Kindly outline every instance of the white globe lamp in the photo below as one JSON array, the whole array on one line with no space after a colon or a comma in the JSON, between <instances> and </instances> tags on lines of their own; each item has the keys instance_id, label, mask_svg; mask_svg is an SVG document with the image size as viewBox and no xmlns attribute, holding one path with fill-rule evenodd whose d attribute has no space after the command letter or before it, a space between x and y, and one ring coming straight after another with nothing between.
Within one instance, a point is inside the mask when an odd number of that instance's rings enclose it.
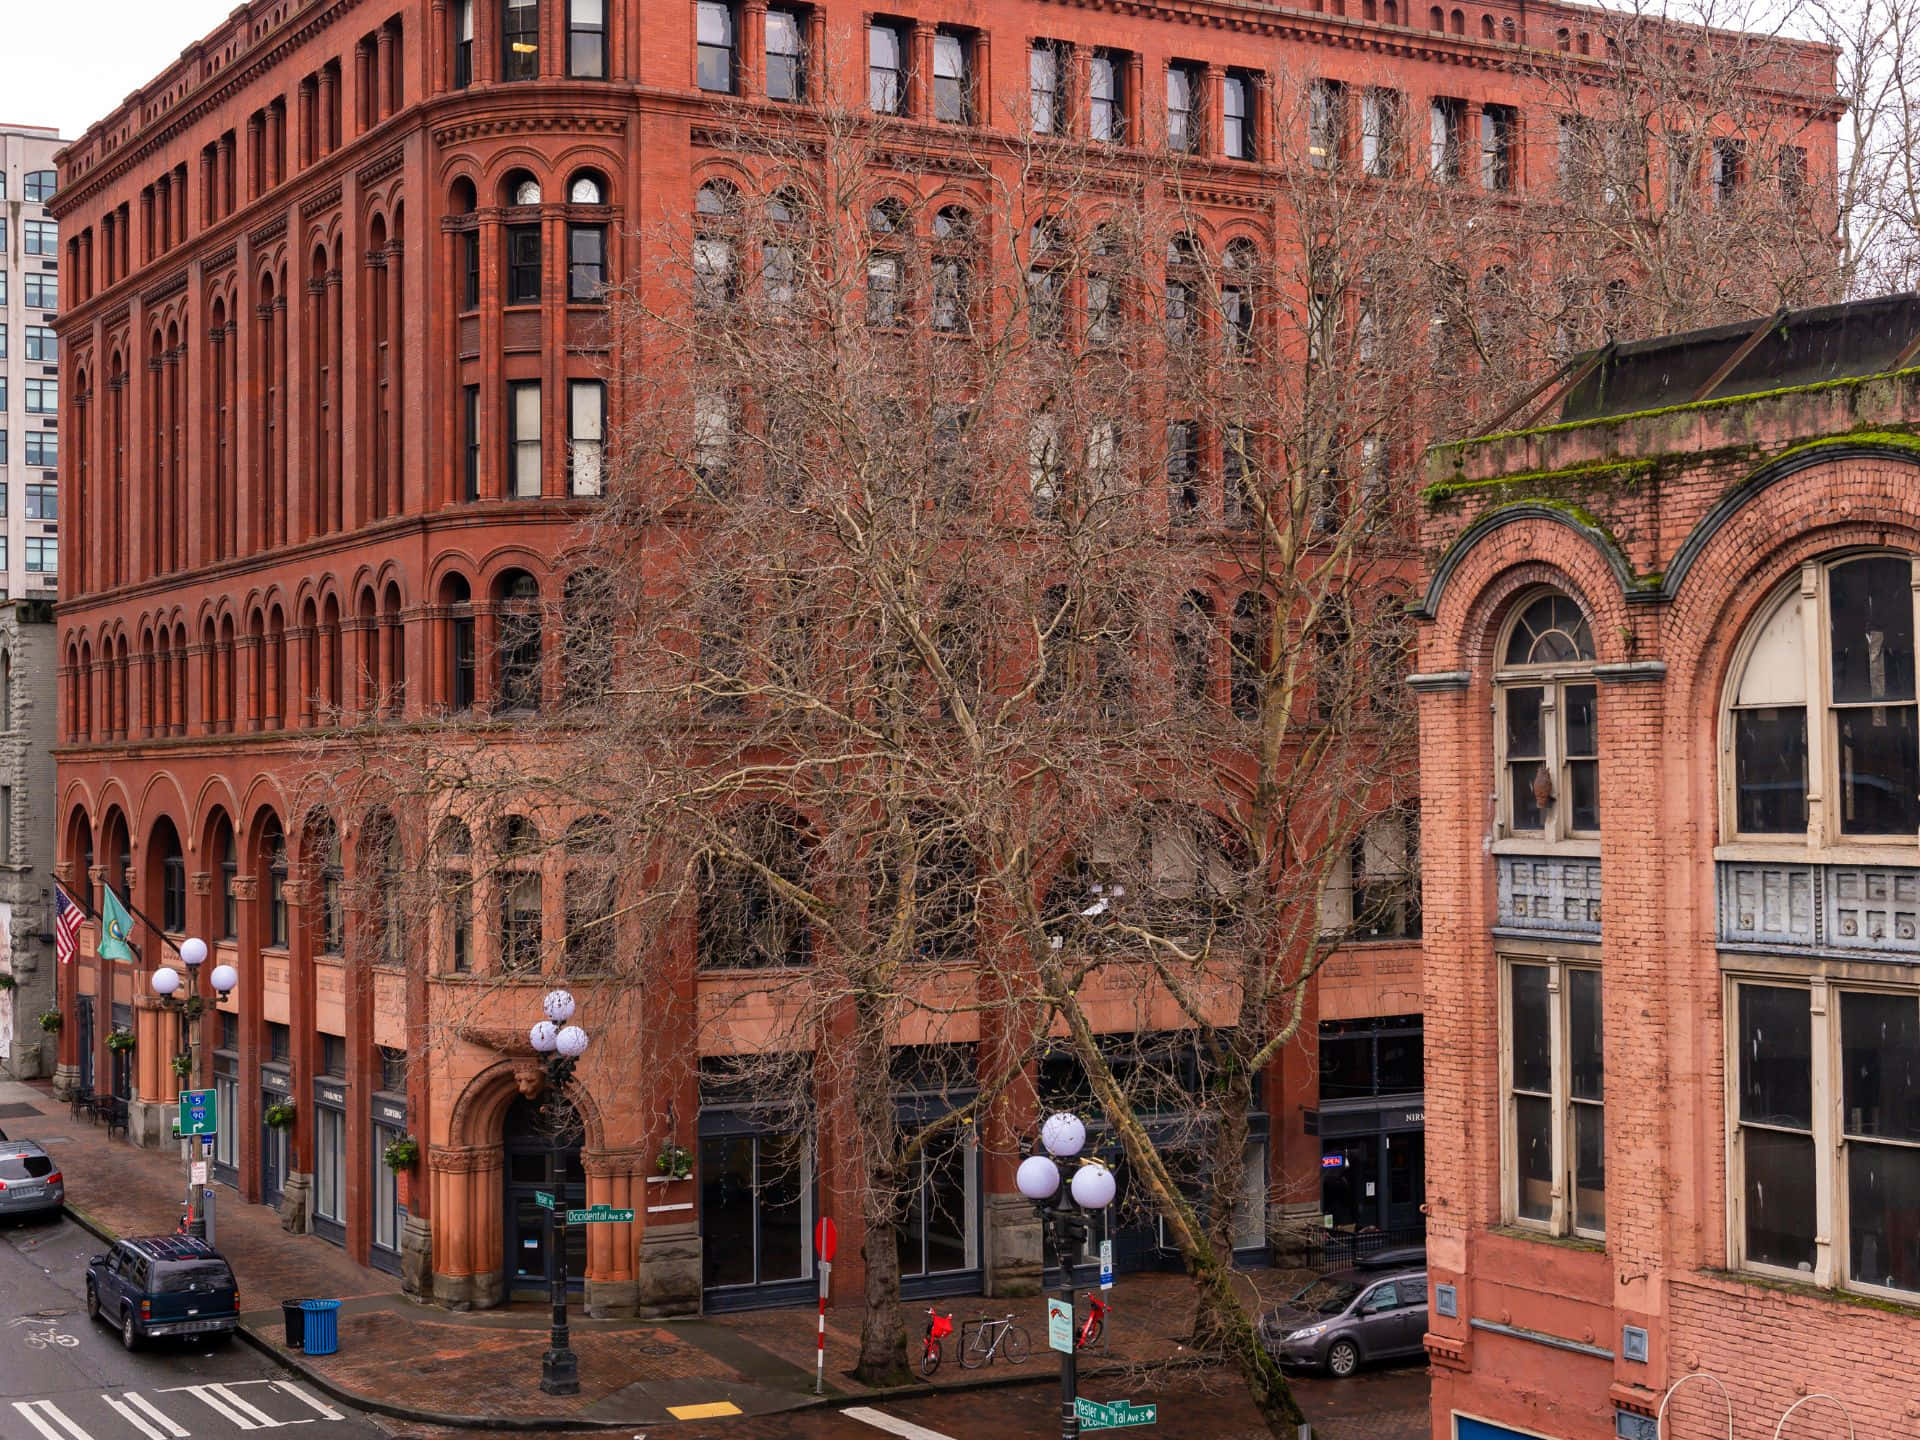
<instances>
[{"instance_id":1,"label":"white globe lamp","mask_svg":"<svg viewBox=\"0 0 1920 1440\"><path fill-rule=\"evenodd\" d=\"M557 1040L557 1028L551 1021L543 1020L534 1024L529 1031L529 1039L534 1050L543 1054L555 1051Z\"/></svg>"},{"instance_id":2,"label":"white globe lamp","mask_svg":"<svg viewBox=\"0 0 1920 1440\"><path fill-rule=\"evenodd\" d=\"M1072 1178L1070 1189L1074 1201L1083 1209L1090 1211L1102 1210L1112 1203L1116 1193L1116 1181L1114 1175L1104 1164L1093 1162L1080 1167Z\"/></svg>"},{"instance_id":3,"label":"white globe lamp","mask_svg":"<svg viewBox=\"0 0 1920 1440\"><path fill-rule=\"evenodd\" d=\"M171 967L163 966L155 970L150 979L151 987L156 994L164 998L171 997L181 986L182 978L178 972Z\"/></svg>"},{"instance_id":4,"label":"white globe lamp","mask_svg":"<svg viewBox=\"0 0 1920 1440\"><path fill-rule=\"evenodd\" d=\"M1041 1128L1042 1142L1048 1153L1058 1158L1067 1159L1079 1154L1085 1143L1086 1132L1084 1123L1076 1116L1068 1112L1057 1112L1044 1121Z\"/></svg>"},{"instance_id":5,"label":"white globe lamp","mask_svg":"<svg viewBox=\"0 0 1920 1440\"><path fill-rule=\"evenodd\" d=\"M214 967L209 977L211 983L217 995L224 997L236 988L239 979L237 971L232 965L222 964Z\"/></svg>"},{"instance_id":6,"label":"white globe lamp","mask_svg":"<svg viewBox=\"0 0 1920 1440\"><path fill-rule=\"evenodd\" d=\"M571 1059L578 1058L588 1048L589 1038L586 1031L578 1026L569 1024L559 1029L555 1037L555 1047L562 1056Z\"/></svg>"},{"instance_id":7,"label":"white globe lamp","mask_svg":"<svg viewBox=\"0 0 1920 1440\"><path fill-rule=\"evenodd\" d=\"M195 969L206 961L208 954L208 947L204 940L194 937L184 941L180 947L180 959L191 969Z\"/></svg>"},{"instance_id":8,"label":"white globe lamp","mask_svg":"<svg viewBox=\"0 0 1920 1440\"><path fill-rule=\"evenodd\" d=\"M1057 1192L1060 1182L1059 1171L1055 1162L1047 1156L1034 1155L1024 1160L1016 1171L1016 1184L1020 1193L1030 1201L1039 1202L1050 1198Z\"/></svg>"},{"instance_id":9,"label":"white globe lamp","mask_svg":"<svg viewBox=\"0 0 1920 1440\"><path fill-rule=\"evenodd\" d=\"M548 993L543 1000L543 1009L548 1018L557 1025L563 1025L572 1018L576 1007L574 998L568 990L557 989Z\"/></svg>"}]
</instances>

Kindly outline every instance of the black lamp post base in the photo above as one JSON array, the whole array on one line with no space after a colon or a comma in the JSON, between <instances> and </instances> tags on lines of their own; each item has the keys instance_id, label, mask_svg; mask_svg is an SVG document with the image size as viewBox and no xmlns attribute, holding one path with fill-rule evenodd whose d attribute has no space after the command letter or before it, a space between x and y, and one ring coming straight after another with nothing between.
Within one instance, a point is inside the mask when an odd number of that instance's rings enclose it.
<instances>
[{"instance_id":1,"label":"black lamp post base","mask_svg":"<svg viewBox=\"0 0 1920 1440\"><path fill-rule=\"evenodd\" d=\"M553 1395L573 1395L579 1393L580 1388L576 1355L570 1349L560 1350L548 1349L543 1356L542 1373L540 1388L545 1393Z\"/></svg>"}]
</instances>

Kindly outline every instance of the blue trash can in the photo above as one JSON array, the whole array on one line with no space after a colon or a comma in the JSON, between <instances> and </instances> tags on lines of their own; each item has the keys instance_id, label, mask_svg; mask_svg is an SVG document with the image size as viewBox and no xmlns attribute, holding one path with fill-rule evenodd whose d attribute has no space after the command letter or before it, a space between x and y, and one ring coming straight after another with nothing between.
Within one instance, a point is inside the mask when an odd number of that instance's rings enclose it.
<instances>
[{"instance_id":1,"label":"blue trash can","mask_svg":"<svg viewBox=\"0 0 1920 1440\"><path fill-rule=\"evenodd\" d=\"M337 1315L341 1301L329 1299L307 1299L299 1302L300 1309L304 1312L304 1353L315 1356L335 1354L338 1349L338 1324Z\"/></svg>"}]
</instances>

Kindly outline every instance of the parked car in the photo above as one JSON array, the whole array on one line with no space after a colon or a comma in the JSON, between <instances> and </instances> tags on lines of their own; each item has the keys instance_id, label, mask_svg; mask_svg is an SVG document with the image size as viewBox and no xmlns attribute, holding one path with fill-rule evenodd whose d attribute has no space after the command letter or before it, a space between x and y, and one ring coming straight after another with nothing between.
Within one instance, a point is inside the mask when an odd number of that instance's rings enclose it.
<instances>
[{"instance_id":1,"label":"parked car","mask_svg":"<svg viewBox=\"0 0 1920 1440\"><path fill-rule=\"evenodd\" d=\"M39 1144L29 1140L8 1141L0 1134L0 1215L40 1215L57 1212L64 1202L64 1180L56 1162Z\"/></svg>"},{"instance_id":2,"label":"parked car","mask_svg":"<svg viewBox=\"0 0 1920 1440\"><path fill-rule=\"evenodd\" d=\"M1323 1368L1335 1376L1350 1376L1363 1361L1422 1354L1428 1315L1427 1277L1423 1267L1402 1270L1352 1269L1333 1271L1315 1280L1282 1305L1262 1315L1258 1328L1263 1345L1283 1365Z\"/></svg>"},{"instance_id":3,"label":"parked car","mask_svg":"<svg viewBox=\"0 0 1920 1440\"><path fill-rule=\"evenodd\" d=\"M149 1338L189 1335L226 1340L238 1325L239 1304L237 1283L228 1262L202 1239L171 1235L119 1240L110 1252L92 1257L86 1276L88 1314L118 1327L123 1345L131 1351Z\"/></svg>"}]
</instances>

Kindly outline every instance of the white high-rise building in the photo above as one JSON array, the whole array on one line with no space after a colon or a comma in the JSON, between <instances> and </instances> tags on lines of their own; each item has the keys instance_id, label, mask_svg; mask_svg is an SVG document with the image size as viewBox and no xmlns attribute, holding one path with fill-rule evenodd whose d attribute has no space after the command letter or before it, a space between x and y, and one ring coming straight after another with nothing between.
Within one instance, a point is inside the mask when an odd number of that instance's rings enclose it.
<instances>
[{"instance_id":1,"label":"white high-rise building","mask_svg":"<svg viewBox=\"0 0 1920 1440\"><path fill-rule=\"evenodd\" d=\"M59 303L59 228L46 206L55 186L54 154L65 143L53 129L0 123L0 488L0 598L55 598L58 573L58 352L53 326Z\"/></svg>"}]
</instances>

